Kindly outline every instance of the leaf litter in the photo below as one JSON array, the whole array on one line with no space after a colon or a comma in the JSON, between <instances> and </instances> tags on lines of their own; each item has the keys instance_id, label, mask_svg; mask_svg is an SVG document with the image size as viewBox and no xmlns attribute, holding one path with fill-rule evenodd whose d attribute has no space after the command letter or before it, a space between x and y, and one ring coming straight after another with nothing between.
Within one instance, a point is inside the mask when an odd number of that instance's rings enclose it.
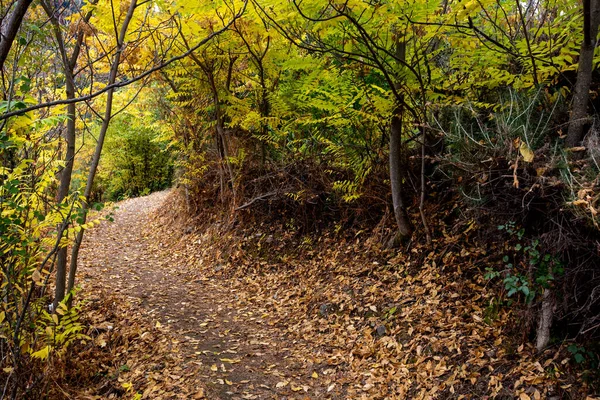
<instances>
[{"instance_id":1,"label":"leaf litter","mask_svg":"<svg viewBox=\"0 0 600 400\"><path fill-rule=\"evenodd\" d=\"M192 231L180 212L182 203L175 192L162 192L120 203L113 223L106 222L89 233L81 253L81 282L92 343L83 344L76 363L97 377L95 386L89 376L80 379L88 386L79 389L81 398L134 398L143 399L200 398L217 399L397 399L562 398L585 398L586 384L574 384L564 349L552 349L537 355L533 346L516 340L510 329L516 317L511 309L493 307L497 294L485 284L481 264L491 250L474 246L467 226L450 228L430 249L414 243L410 251L393 253L381 249L371 236L340 236L328 231L312 238L300 237L294 229L256 224L234 229L212 222Z\"/></svg>"}]
</instances>

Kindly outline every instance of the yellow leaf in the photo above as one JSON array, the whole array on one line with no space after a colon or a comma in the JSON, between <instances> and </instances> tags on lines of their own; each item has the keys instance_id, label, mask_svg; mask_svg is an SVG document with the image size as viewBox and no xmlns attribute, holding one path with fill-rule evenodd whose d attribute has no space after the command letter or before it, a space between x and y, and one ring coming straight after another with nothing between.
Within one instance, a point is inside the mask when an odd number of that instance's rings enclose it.
<instances>
[{"instance_id":1,"label":"yellow leaf","mask_svg":"<svg viewBox=\"0 0 600 400\"><path fill-rule=\"evenodd\" d=\"M50 348L49 346L45 346L45 347L38 351L33 353L32 356L32 357L41 359L42 360L46 359L48 357Z\"/></svg>"},{"instance_id":2,"label":"yellow leaf","mask_svg":"<svg viewBox=\"0 0 600 400\"><path fill-rule=\"evenodd\" d=\"M521 143L519 147L520 152L523 157L524 161L529 163L533 161L534 157L534 153L533 152L525 142L521 141Z\"/></svg>"},{"instance_id":3,"label":"yellow leaf","mask_svg":"<svg viewBox=\"0 0 600 400\"><path fill-rule=\"evenodd\" d=\"M287 386L289 382L287 381L281 381L276 384L276 388L281 388Z\"/></svg>"},{"instance_id":4,"label":"yellow leaf","mask_svg":"<svg viewBox=\"0 0 600 400\"><path fill-rule=\"evenodd\" d=\"M295 386L293 383L291 386L291 390L295 392L302 390L302 387L298 386Z\"/></svg>"},{"instance_id":5,"label":"yellow leaf","mask_svg":"<svg viewBox=\"0 0 600 400\"><path fill-rule=\"evenodd\" d=\"M211 371L216 372L218 369L217 365L215 364L214 364L210 367Z\"/></svg>"},{"instance_id":6,"label":"yellow leaf","mask_svg":"<svg viewBox=\"0 0 600 400\"><path fill-rule=\"evenodd\" d=\"M162 325L161 324L159 321L157 321L155 327L157 328L161 328Z\"/></svg>"},{"instance_id":7,"label":"yellow leaf","mask_svg":"<svg viewBox=\"0 0 600 400\"><path fill-rule=\"evenodd\" d=\"M316 379L318 378L318 374L317 372L313 372L311 376L312 378Z\"/></svg>"}]
</instances>

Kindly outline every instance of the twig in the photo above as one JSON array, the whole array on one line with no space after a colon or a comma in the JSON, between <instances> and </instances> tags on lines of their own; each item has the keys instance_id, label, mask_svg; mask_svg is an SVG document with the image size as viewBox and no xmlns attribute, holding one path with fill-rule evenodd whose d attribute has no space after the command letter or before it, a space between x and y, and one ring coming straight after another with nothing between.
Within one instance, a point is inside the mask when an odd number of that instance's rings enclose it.
<instances>
[{"instance_id":1,"label":"twig","mask_svg":"<svg viewBox=\"0 0 600 400\"><path fill-rule=\"evenodd\" d=\"M424 211L425 191L426 190L425 183L425 129L422 129L423 134L421 148L421 182L420 199L419 210L423 224L424 232L425 230L427 244L431 245L432 240L431 235Z\"/></svg>"},{"instance_id":2,"label":"twig","mask_svg":"<svg viewBox=\"0 0 600 400\"><path fill-rule=\"evenodd\" d=\"M250 206L254 203L276 195L281 191L277 190L275 191L269 192L259 196L252 199L248 202L234 209L236 211L238 211L246 208Z\"/></svg>"}]
</instances>

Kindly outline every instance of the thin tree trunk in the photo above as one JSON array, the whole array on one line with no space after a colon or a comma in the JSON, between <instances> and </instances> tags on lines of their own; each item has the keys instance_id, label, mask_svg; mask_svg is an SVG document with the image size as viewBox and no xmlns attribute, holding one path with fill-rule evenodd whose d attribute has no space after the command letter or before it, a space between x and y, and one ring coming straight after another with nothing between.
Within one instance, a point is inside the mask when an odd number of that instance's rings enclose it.
<instances>
[{"instance_id":1,"label":"thin tree trunk","mask_svg":"<svg viewBox=\"0 0 600 400\"><path fill-rule=\"evenodd\" d=\"M554 300L550 289L546 288L544 292L540 315L536 332L537 335L536 340L536 349L541 352L548 344L550 340L550 336L555 306Z\"/></svg>"},{"instance_id":2,"label":"thin tree trunk","mask_svg":"<svg viewBox=\"0 0 600 400\"><path fill-rule=\"evenodd\" d=\"M421 159L421 172L420 176L421 180L421 190L420 197L419 210L421 217L426 236L427 245L431 245L432 239L430 231L425 214L424 207L426 190L425 167L426 145L426 131L423 127L422 130Z\"/></svg>"},{"instance_id":3,"label":"thin tree trunk","mask_svg":"<svg viewBox=\"0 0 600 400\"><path fill-rule=\"evenodd\" d=\"M223 119L220 107L220 102L217 88L213 72L207 68L206 72L213 95L213 99L215 110L215 121L217 136L217 138L220 142L222 146L222 158L228 170L230 177L233 200L233 205L235 208L236 202L235 178L229 157L228 144L227 144L224 130Z\"/></svg>"},{"instance_id":4,"label":"thin tree trunk","mask_svg":"<svg viewBox=\"0 0 600 400\"><path fill-rule=\"evenodd\" d=\"M412 225L408 217L403 199L402 166L402 118L404 109L403 102L403 97L396 100L396 105L392 114L390 129L389 158L390 179L394 214L398 229L398 235L402 238L409 237L412 233ZM404 61L406 52L406 43L398 38L396 40L396 55L400 61Z\"/></svg>"},{"instance_id":5,"label":"thin tree trunk","mask_svg":"<svg viewBox=\"0 0 600 400\"><path fill-rule=\"evenodd\" d=\"M114 92L114 88L107 90L107 97L104 116L98 137L96 146L86 183L84 194L85 200L82 206L82 222L85 224L87 217L93 184L99 163L105 138L110 122L112 115L112 109ZM117 50L112 63L109 76L108 85L112 85L116 80L122 53L124 49L124 41L128 26L132 19L135 10L137 6L137 0L133 0L130 4L127 14L124 20L117 38ZM72 248L67 291L71 291L74 287L78 256L84 233L83 227L78 233L74 244Z\"/></svg>"},{"instance_id":6,"label":"thin tree trunk","mask_svg":"<svg viewBox=\"0 0 600 400\"><path fill-rule=\"evenodd\" d=\"M260 72L261 92L261 100L259 108L263 119L261 123L261 133L263 137L261 141L261 167L264 168L266 161L266 145L265 141L268 134L268 125L266 121L270 114L270 104L268 96L268 90L266 86L265 76L264 69L261 64Z\"/></svg>"},{"instance_id":7,"label":"thin tree trunk","mask_svg":"<svg viewBox=\"0 0 600 400\"><path fill-rule=\"evenodd\" d=\"M67 196L69 191L73 167L73 162L75 154L75 104L69 104L67 110L67 115L69 119L67 122L67 130L66 135L67 149L65 157L65 165L61 173L60 180L60 185L57 197L57 203L62 203ZM55 295L53 306L53 310L56 311L60 302L65 298L66 283L67 247L63 246L57 251L56 266ZM71 92L70 84L67 82L67 99L74 98L74 91Z\"/></svg>"},{"instance_id":8,"label":"thin tree trunk","mask_svg":"<svg viewBox=\"0 0 600 400\"><path fill-rule=\"evenodd\" d=\"M584 37L579 56L577 78L571 108L571 112L566 141L566 145L568 148L580 146L584 133L584 127L588 121L587 114L587 110L589 99L589 93L592 80L594 51L600 22L600 0L584 0Z\"/></svg>"},{"instance_id":9,"label":"thin tree trunk","mask_svg":"<svg viewBox=\"0 0 600 400\"><path fill-rule=\"evenodd\" d=\"M75 84L73 72L80 52L83 39L83 32L79 32L71 57L68 57L64 40L60 25L55 15L55 10L48 4L44 1L41 1L41 5L51 21L57 44L62 61L65 75L66 93L66 98L71 99L75 98ZM65 139L67 146L66 152L64 160L65 164L63 168L60 172L60 183L56 199L58 203L62 203L68 195L70 187L74 161L75 153L76 127L75 123L76 115L76 106L74 102L67 105L67 117L66 132ZM60 302L64 299L66 286L67 247L59 247L57 252L56 263L55 297L53 304L53 310L56 311ZM92 17L90 12L83 19L86 23Z\"/></svg>"},{"instance_id":10,"label":"thin tree trunk","mask_svg":"<svg viewBox=\"0 0 600 400\"><path fill-rule=\"evenodd\" d=\"M32 2L32 0L18 0L7 24L5 29L2 29L0 36L0 70L2 69L7 58L15 38L22 23L22 21L28 9Z\"/></svg>"},{"instance_id":11,"label":"thin tree trunk","mask_svg":"<svg viewBox=\"0 0 600 400\"><path fill-rule=\"evenodd\" d=\"M398 229L398 234L403 238L412 235L412 226L407 214L403 199L402 168L402 105L397 105L392 117L390 132L389 159L390 177L394 214Z\"/></svg>"},{"instance_id":12,"label":"thin tree trunk","mask_svg":"<svg viewBox=\"0 0 600 400\"><path fill-rule=\"evenodd\" d=\"M261 88L261 97L259 101L259 111L263 120L261 123L261 128L260 132L263 138L260 142L261 162L261 166L263 169L266 162L266 145L264 137L268 136L268 125L266 121L270 113L270 103L268 97L268 89L266 85L266 77L264 65L264 59L270 47L271 40L269 35L267 38L264 50L254 49L247 40L242 30L234 22L234 30L243 42L246 47L257 70L259 77Z\"/></svg>"}]
</instances>

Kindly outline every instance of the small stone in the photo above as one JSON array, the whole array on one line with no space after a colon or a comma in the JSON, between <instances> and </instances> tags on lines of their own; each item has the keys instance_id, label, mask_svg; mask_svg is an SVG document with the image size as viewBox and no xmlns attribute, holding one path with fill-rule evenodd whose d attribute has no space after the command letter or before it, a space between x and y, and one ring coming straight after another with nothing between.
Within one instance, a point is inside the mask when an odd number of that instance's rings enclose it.
<instances>
[{"instance_id":1,"label":"small stone","mask_svg":"<svg viewBox=\"0 0 600 400\"><path fill-rule=\"evenodd\" d=\"M324 317L327 317L330 311L331 306L330 304L324 303L319 308L319 314Z\"/></svg>"},{"instance_id":2,"label":"small stone","mask_svg":"<svg viewBox=\"0 0 600 400\"><path fill-rule=\"evenodd\" d=\"M376 328L376 332L377 336L382 337L386 335L387 331L385 326L381 325L380 325Z\"/></svg>"}]
</instances>

